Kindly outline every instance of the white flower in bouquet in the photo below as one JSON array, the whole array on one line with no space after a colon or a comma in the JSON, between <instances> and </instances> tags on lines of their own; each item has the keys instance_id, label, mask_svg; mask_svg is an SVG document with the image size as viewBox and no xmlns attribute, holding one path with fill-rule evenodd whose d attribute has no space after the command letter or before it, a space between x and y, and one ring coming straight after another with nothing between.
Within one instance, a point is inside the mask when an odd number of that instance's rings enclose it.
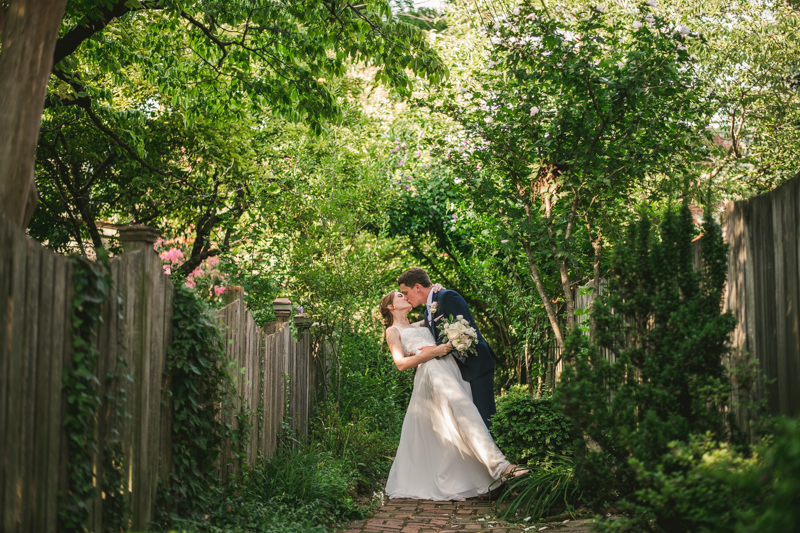
<instances>
[{"instance_id":1,"label":"white flower in bouquet","mask_svg":"<svg viewBox=\"0 0 800 533\"><path fill-rule=\"evenodd\" d=\"M477 332L475 328L471 327L468 321L461 315L456 316L454 319L452 315L448 319L444 319L439 326L440 339L449 341L458 353L465 357L471 355L477 354L475 347L477 340Z\"/></svg>"}]
</instances>

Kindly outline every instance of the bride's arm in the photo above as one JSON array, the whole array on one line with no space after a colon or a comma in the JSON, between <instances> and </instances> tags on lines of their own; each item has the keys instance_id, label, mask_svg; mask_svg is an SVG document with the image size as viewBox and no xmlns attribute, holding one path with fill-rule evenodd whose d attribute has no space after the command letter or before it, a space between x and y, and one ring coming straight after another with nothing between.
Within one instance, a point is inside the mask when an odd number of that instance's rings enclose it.
<instances>
[{"instance_id":1,"label":"bride's arm","mask_svg":"<svg viewBox=\"0 0 800 533\"><path fill-rule=\"evenodd\" d=\"M400 333L397 328L391 327L386 330L387 340L393 359L398 370L402 371L411 368L413 368L438 356L445 355L452 350L452 346L445 344L438 346L423 347L417 355L405 357L400 338Z\"/></svg>"}]
</instances>

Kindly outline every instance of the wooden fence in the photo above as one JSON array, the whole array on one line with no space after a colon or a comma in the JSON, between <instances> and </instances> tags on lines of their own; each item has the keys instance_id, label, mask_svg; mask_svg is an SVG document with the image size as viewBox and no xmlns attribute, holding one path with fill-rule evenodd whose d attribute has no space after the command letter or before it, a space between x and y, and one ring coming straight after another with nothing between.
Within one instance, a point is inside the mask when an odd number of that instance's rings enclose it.
<instances>
[{"instance_id":1,"label":"wooden fence","mask_svg":"<svg viewBox=\"0 0 800 533\"><path fill-rule=\"evenodd\" d=\"M72 362L72 340L71 323L74 264L70 259L56 255L0 219L0 459L0 533L55 532L59 506L58 493L67 487L67 441L63 429L66 403L62 391L62 373ZM103 479L103 449L116 443L122 448L131 530L146 530L152 519L158 482L168 478L172 465L170 382L165 370L171 334L173 288L152 245L158 235L151 229L139 226L119 232L126 253L110 261L113 285L108 303L102 310L103 323L98 330L99 358L95 374L99 384L98 395L102 403L97 413L96 434L99 452L93 457L97 497L88 502L90 514L89 531L104 531L102 521L104 496L98 482ZM248 405L254 413L263 412L262 422L255 424L247 444L247 461L252 464L260 454L272 454L285 407L285 391L289 390L289 409L295 429L305 433L310 405L309 380L312 376L307 316L294 317L301 333L299 343L292 339L288 322L291 306L279 313L279 322L269 335L256 326L239 298L218 313L226 328L229 356L245 374L235 373L235 406ZM114 402L121 402L124 415L120 416ZM231 466L221 470L227 476Z\"/></svg>"},{"instance_id":2,"label":"wooden fence","mask_svg":"<svg viewBox=\"0 0 800 533\"><path fill-rule=\"evenodd\" d=\"M62 414L61 382L63 362L68 360L71 348L72 262L45 249L0 219L0 453L2 478L0 482L0 526L4 533L55 532L59 485Z\"/></svg>"},{"instance_id":3,"label":"wooden fence","mask_svg":"<svg viewBox=\"0 0 800 533\"><path fill-rule=\"evenodd\" d=\"M262 331L245 307L240 287L229 287L227 297L232 302L215 313L225 332L228 358L240 371L234 374L234 383L237 393L233 401L233 409L227 412L225 422L238 429L237 413L245 413L251 426L243 450L248 465L254 465L259 457L270 457L276 449L278 436L285 414L289 416L292 429L302 436L306 435L310 411L312 407L312 388L315 380L313 358L309 337L310 317L304 313L294 316L299 341L294 342L289 323L292 305L289 300L279 299L272 303L277 320ZM220 477L224 480L238 472L241 466L231 447L231 443L226 443L220 458Z\"/></svg>"},{"instance_id":4,"label":"wooden fence","mask_svg":"<svg viewBox=\"0 0 800 533\"><path fill-rule=\"evenodd\" d=\"M738 321L731 337L732 353L724 362L730 369L755 357L763 376L751 392L755 399L766 399L768 414L794 416L800 414L800 174L772 191L746 200L727 203L723 216L723 231L729 245L728 278L723 299L723 311L730 311ZM576 307L580 309L588 306L587 285L576 292ZM694 267L701 267L701 238L694 242ZM749 414L741 407L737 414L741 425L747 431ZM560 355L559 349L553 345L548 352L549 361L557 361ZM732 401L741 405L738 387L734 387ZM555 368L556 380L563 369L563 360ZM584 314L579 321L588 319Z\"/></svg>"},{"instance_id":5,"label":"wooden fence","mask_svg":"<svg viewBox=\"0 0 800 533\"><path fill-rule=\"evenodd\" d=\"M737 326L731 339L735 349L731 365L744 358L753 357L757 360L766 380L775 382L767 385L763 380L758 384L756 396L767 400L768 413L792 416L800 415L800 293L800 174L772 191L743 201L727 204L724 214L724 228L729 246L729 271L724 303L725 309L731 311L737 319Z\"/></svg>"},{"instance_id":6,"label":"wooden fence","mask_svg":"<svg viewBox=\"0 0 800 533\"><path fill-rule=\"evenodd\" d=\"M166 356L171 337L173 287L169 278L163 274L161 261L150 246L157 235L150 233L153 241L143 240L125 242L126 249L138 248L110 261L112 284L110 297L103 310L103 321L98 332L99 357L96 372L100 385L99 395L100 399L113 398L124 403L124 413L120 418L113 403L105 402L98 413L96 434L100 450L95 456L94 469L98 480L103 478L103 444L121 442L124 459L124 475L128 483L128 504L132 512L131 518L133 529L145 529L151 519L159 480L168 478L171 465L171 405L169 400L166 370ZM90 528L94 531L102 531L102 497L92 501Z\"/></svg>"}]
</instances>

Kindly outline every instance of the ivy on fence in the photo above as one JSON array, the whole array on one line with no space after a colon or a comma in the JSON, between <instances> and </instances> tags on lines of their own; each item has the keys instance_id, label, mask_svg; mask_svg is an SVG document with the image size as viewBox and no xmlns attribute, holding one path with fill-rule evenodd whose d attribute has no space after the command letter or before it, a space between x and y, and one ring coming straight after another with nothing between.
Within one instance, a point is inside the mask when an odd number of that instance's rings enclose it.
<instances>
[{"instance_id":1,"label":"ivy on fence","mask_svg":"<svg viewBox=\"0 0 800 533\"><path fill-rule=\"evenodd\" d=\"M209 490L216 487L215 467L224 439L232 437L232 429L221 423L220 409L230 409L233 386L225 359L224 341L208 304L200 300L193 291L177 283L173 301L173 339L168 352L167 369L171 382L173 447L173 468L169 481L161 487L159 510L161 514L190 512L208 503Z\"/></svg>"},{"instance_id":2,"label":"ivy on fence","mask_svg":"<svg viewBox=\"0 0 800 533\"><path fill-rule=\"evenodd\" d=\"M110 387L104 397L100 397L100 382L96 374L99 355L97 344L97 328L102 322L102 309L108 300L112 284L108 266L108 257L98 249L99 263L92 262L84 257L76 257L73 279L72 318L72 342L71 359L65 366L62 379L62 388L66 406L64 422L68 457L67 466L67 493L61 493L58 517L59 530L65 533L85 531L89 517L89 501L98 498L93 461L99 449L95 431L98 412L103 403L114 406L115 421L121 420L124 415L124 387L119 387L115 390ZM125 531L127 507L123 496L127 488L123 470L123 455L119 440L102 444L103 475L97 484L105 496L103 503L103 517L106 531ZM120 369L124 367L124 362L118 359L116 368L105 376L106 383L119 383Z\"/></svg>"}]
</instances>

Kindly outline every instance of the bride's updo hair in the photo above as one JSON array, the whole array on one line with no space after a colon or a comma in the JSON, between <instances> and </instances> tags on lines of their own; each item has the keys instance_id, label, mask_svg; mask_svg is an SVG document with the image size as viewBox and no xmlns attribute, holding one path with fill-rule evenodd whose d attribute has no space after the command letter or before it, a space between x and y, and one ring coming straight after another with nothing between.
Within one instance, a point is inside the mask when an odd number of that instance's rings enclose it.
<instances>
[{"instance_id":1,"label":"bride's updo hair","mask_svg":"<svg viewBox=\"0 0 800 533\"><path fill-rule=\"evenodd\" d=\"M388 293L381 299L380 306L380 313L383 318L385 327L388 328L392 326L394 318L391 312L388 307L393 304L394 298L398 291L393 290Z\"/></svg>"}]
</instances>

